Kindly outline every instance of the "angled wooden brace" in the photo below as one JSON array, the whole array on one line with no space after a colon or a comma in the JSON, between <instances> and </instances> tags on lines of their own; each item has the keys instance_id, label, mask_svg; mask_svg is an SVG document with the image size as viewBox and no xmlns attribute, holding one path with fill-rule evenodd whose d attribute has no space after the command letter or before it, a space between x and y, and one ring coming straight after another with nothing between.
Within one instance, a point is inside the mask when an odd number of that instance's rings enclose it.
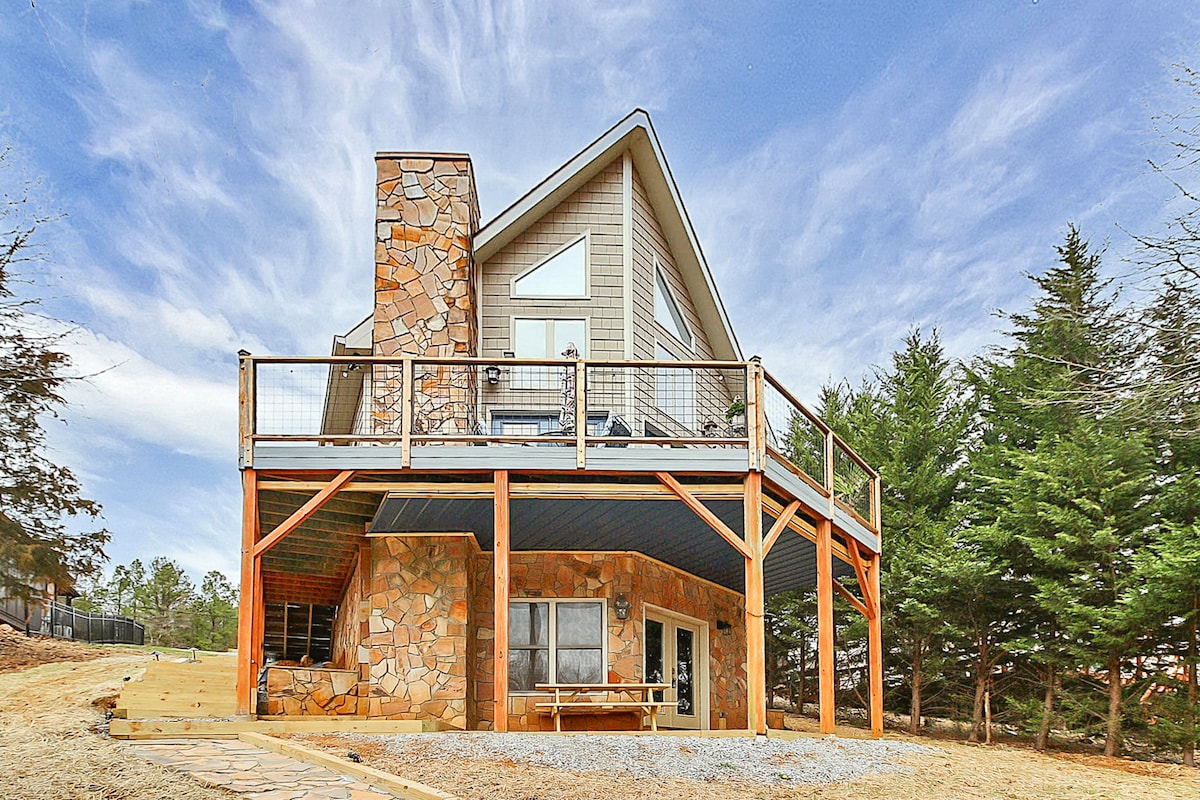
<instances>
[{"instance_id":1,"label":"angled wooden brace","mask_svg":"<svg viewBox=\"0 0 1200 800\"><path fill-rule=\"evenodd\" d=\"M836 579L831 579L833 588L847 600L851 605L868 619L871 619L873 615L868 609L867 605L857 598Z\"/></svg>"},{"instance_id":2,"label":"angled wooden brace","mask_svg":"<svg viewBox=\"0 0 1200 800\"><path fill-rule=\"evenodd\" d=\"M655 474L660 482L669 488L675 495L707 524L739 552L743 557L748 559L752 557L750 549L744 541L735 533L716 515L686 489L669 473L660 472Z\"/></svg>"},{"instance_id":3,"label":"angled wooden brace","mask_svg":"<svg viewBox=\"0 0 1200 800\"><path fill-rule=\"evenodd\" d=\"M799 500L794 500L785 507L777 518L764 540L763 549L763 553L764 559L778 539L787 528L799 508L801 504Z\"/></svg>"},{"instance_id":4,"label":"angled wooden brace","mask_svg":"<svg viewBox=\"0 0 1200 800\"><path fill-rule=\"evenodd\" d=\"M870 613L863 611L864 615L870 620L874 617L876 602L873 592L873 585L868 573L868 569L860 552L858 542L851 536L847 536L847 550L861 590L866 608L870 609Z\"/></svg>"},{"instance_id":5,"label":"angled wooden brace","mask_svg":"<svg viewBox=\"0 0 1200 800\"><path fill-rule=\"evenodd\" d=\"M264 538L255 545L253 552L255 558L259 557L310 518L338 493L340 489L352 479L355 473L351 469L340 473L328 484Z\"/></svg>"}]
</instances>

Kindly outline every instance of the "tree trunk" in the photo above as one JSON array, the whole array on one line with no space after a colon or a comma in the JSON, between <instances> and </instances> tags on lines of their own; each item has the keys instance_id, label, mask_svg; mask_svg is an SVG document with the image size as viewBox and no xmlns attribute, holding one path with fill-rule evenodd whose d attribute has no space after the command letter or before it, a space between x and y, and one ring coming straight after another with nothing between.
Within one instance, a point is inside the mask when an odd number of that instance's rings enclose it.
<instances>
[{"instance_id":1,"label":"tree trunk","mask_svg":"<svg viewBox=\"0 0 1200 800\"><path fill-rule=\"evenodd\" d=\"M1036 749L1043 752L1048 749L1049 737L1054 707L1056 674L1053 666L1048 666L1047 671L1048 675L1045 688L1043 714L1036 741Z\"/></svg>"},{"instance_id":2,"label":"tree trunk","mask_svg":"<svg viewBox=\"0 0 1200 800\"><path fill-rule=\"evenodd\" d=\"M976 665L975 686L973 709L973 723L967 742L979 743L984 721L984 701L990 677L986 655L986 650L982 650Z\"/></svg>"},{"instance_id":3,"label":"tree trunk","mask_svg":"<svg viewBox=\"0 0 1200 800\"><path fill-rule=\"evenodd\" d=\"M1109 672L1109 693L1108 716L1104 755L1114 757L1120 755L1120 750L1122 689L1120 669L1122 664L1117 653L1110 653L1108 668Z\"/></svg>"},{"instance_id":4,"label":"tree trunk","mask_svg":"<svg viewBox=\"0 0 1200 800\"><path fill-rule=\"evenodd\" d=\"M983 731L983 700L984 692L988 691L988 681L983 674L983 670L981 667L976 674L976 696L972 710L971 719L971 734L967 736L967 741L979 742L979 733Z\"/></svg>"},{"instance_id":5,"label":"tree trunk","mask_svg":"<svg viewBox=\"0 0 1200 800\"><path fill-rule=\"evenodd\" d=\"M991 706L991 692L990 688L985 691L984 701L985 711L985 742L989 745L993 743L992 717Z\"/></svg>"},{"instance_id":6,"label":"tree trunk","mask_svg":"<svg viewBox=\"0 0 1200 800\"><path fill-rule=\"evenodd\" d=\"M1196 747L1195 733L1197 724L1198 677L1197 649L1198 627L1197 617L1200 616L1200 594L1193 594L1193 613L1189 628L1189 661L1187 673L1188 679L1188 709L1187 718L1191 725L1192 737L1183 747L1182 762L1184 766L1196 767L1195 753Z\"/></svg>"},{"instance_id":7,"label":"tree trunk","mask_svg":"<svg viewBox=\"0 0 1200 800\"><path fill-rule=\"evenodd\" d=\"M909 733L915 735L919 734L921 725L921 709L922 671L922 663L921 654L919 648L914 650L911 688Z\"/></svg>"}]
</instances>

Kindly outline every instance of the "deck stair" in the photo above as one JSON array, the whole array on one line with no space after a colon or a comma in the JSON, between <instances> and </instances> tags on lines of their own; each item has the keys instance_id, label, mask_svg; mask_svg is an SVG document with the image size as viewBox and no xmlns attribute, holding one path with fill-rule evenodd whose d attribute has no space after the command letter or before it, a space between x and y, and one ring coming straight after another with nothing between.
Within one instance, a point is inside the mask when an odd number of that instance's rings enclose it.
<instances>
[{"instance_id":1,"label":"deck stair","mask_svg":"<svg viewBox=\"0 0 1200 800\"><path fill-rule=\"evenodd\" d=\"M236 714L236 658L231 654L203 654L198 661L175 658L148 662L144 676L126 682L114 711L114 717L130 719L187 718L220 718Z\"/></svg>"}]
</instances>

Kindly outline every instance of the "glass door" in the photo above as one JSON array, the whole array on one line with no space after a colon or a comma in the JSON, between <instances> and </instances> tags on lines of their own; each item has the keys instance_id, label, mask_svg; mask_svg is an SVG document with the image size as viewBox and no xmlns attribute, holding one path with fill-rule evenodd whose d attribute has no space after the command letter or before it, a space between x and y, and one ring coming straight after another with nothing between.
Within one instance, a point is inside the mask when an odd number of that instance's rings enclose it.
<instances>
[{"instance_id":1,"label":"glass door","mask_svg":"<svg viewBox=\"0 0 1200 800\"><path fill-rule=\"evenodd\" d=\"M707 627L704 623L648 610L645 625L645 681L653 683L666 683L671 687L665 691L656 693L657 699L676 702L676 706L665 709L659 717L659 724L664 727L694 729L707 728L702 710L706 706L707 684L703 668L707 655L704 651Z\"/></svg>"}]
</instances>

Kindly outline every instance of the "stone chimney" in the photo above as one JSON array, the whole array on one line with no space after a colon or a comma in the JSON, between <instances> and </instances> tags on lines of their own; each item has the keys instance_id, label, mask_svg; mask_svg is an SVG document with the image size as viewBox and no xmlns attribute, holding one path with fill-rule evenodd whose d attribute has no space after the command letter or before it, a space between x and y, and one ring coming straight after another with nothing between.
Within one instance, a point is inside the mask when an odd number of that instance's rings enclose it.
<instances>
[{"instance_id":1,"label":"stone chimney","mask_svg":"<svg viewBox=\"0 0 1200 800\"><path fill-rule=\"evenodd\" d=\"M478 227L479 214L470 159L467 155L437 154L377 153L377 189L374 354L381 356L407 355L446 358L475 356L478 352L477 307L477 278L473 257L473 237ZM414 431L432 433L474 433L476 383L474 368L440 366L422 369L416 380ZM373 378L375 431L399 432L399 368L378 367Z\"/></svg>"},{"instance_id":2,"label":"stone chimney","mask_svg":"<svg viewBox=\"0 0 1200 800\"><path fill-rule=\"evenodd\" d=\"M376 355L471 356L477 354L476 285L472 248L479 217L470 159L465 155L377 153L376 298L374 320L374 349Z\"/></svg>"}]
</instances>

